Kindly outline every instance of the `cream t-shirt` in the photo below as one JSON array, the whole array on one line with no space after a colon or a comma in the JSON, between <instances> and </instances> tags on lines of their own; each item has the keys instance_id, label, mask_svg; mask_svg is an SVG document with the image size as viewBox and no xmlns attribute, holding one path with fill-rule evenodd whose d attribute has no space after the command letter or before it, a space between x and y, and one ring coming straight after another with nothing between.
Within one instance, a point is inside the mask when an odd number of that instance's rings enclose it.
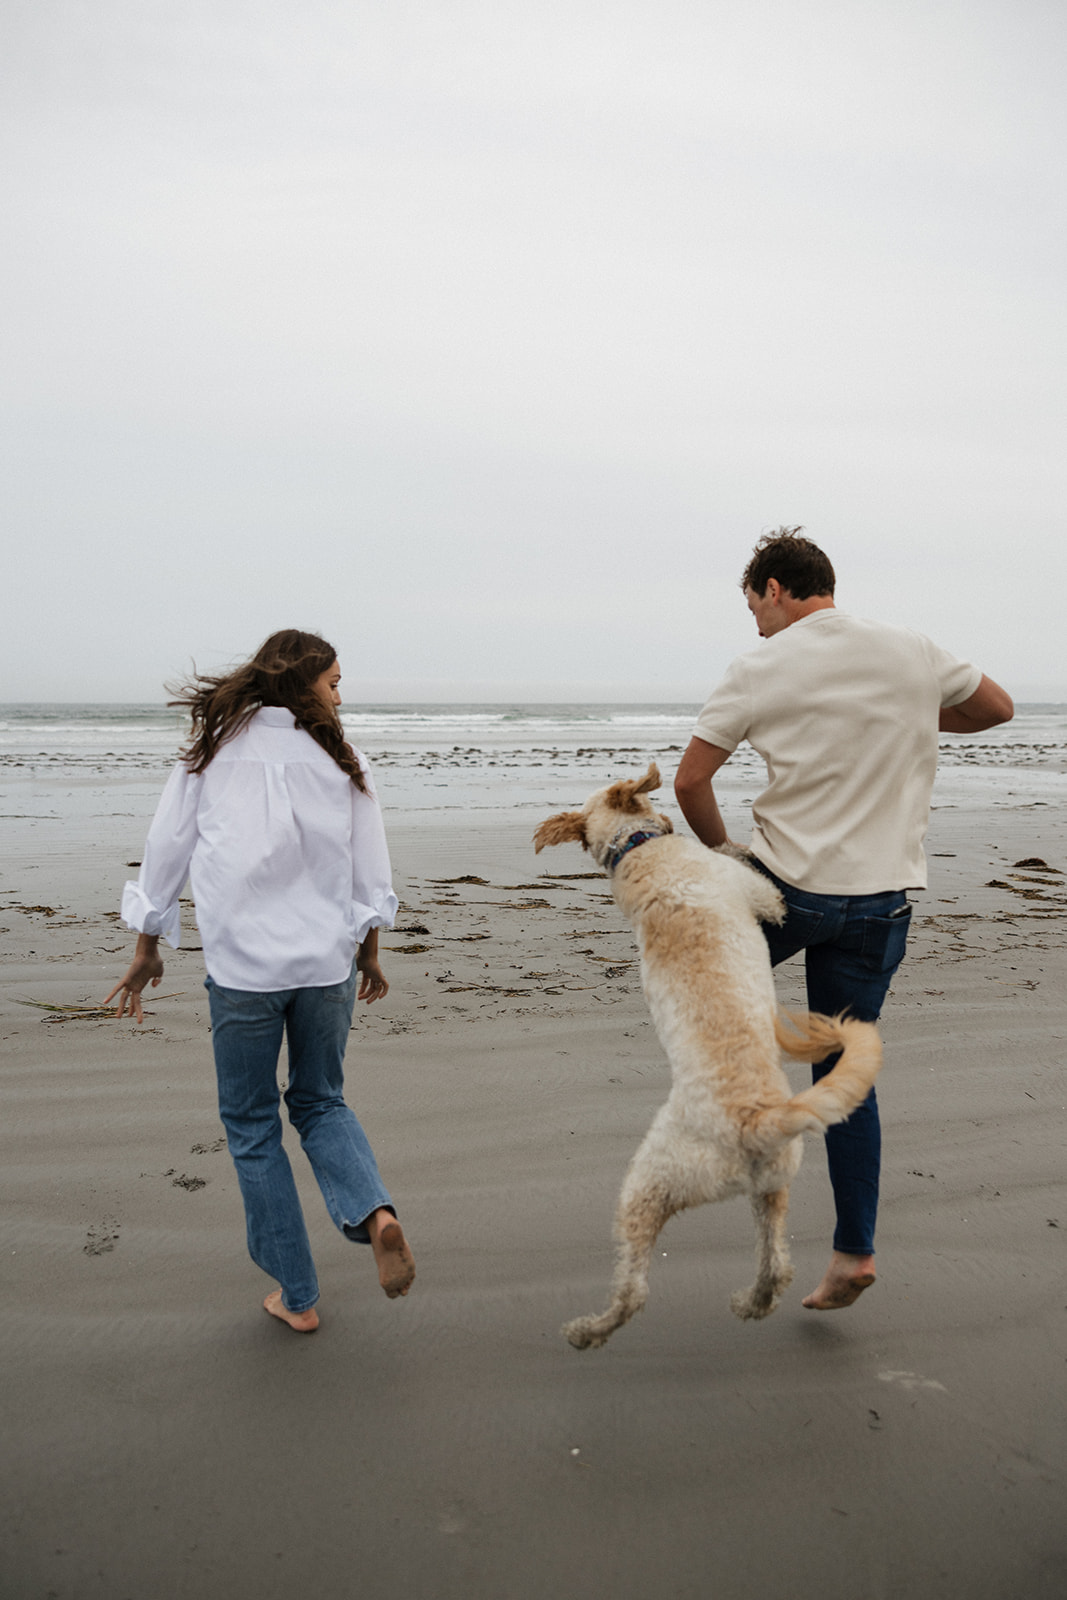
<instances>
[{"instance_id":1,"label":"cream t-shirt","mask_svg":"<svg viewBox=\"0 0 1067 1600\"><path fill-rule=\"evenodd\" d=\"M730 753L746 738L766 762L769 783L753 805L752 850L761 862L790 885L814 893L855 895L926 886L926 863L923 849L937 758L939 709L966 701L978 688L982 673L911 630L856 618L832 607L808 614L735 661L702 710L693 734Z\"/></svg>"}]
</instances>

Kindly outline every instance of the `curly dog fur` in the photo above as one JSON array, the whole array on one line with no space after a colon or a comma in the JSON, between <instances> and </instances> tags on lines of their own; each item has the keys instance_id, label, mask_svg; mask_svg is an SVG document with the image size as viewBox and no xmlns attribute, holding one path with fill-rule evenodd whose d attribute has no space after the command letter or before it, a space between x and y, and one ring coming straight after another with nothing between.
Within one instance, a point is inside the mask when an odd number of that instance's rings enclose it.
<instances>
[{"instance_id":1,"label":"curly dog fur","mask_svg":"<svg viewBox=\"0 0 1067 1600\"><path fill-rule=\"evenodd\" d=\"M731 1296L731 1309L742 1319L771 1314L793 1275L785 1234L789 1186L801 1163L803 1132L818 1132L845 1119L865 1098L881 1066L881 1042L873 1024L806 1014L779 1017L761 921L780 923L785 915L781 895L768 878L740 861L730 847L720 852L672 834L669 819L655 812L647 796L661 781L654 763L641 779L619 781L591 796L580 811L562 813L545 821L534 834L535 849L576 840L610 871L614 897L634 928L640 948L642 984L658 1034L672 1066L672 1088L629 1166L616 1211L617 1256L611 1303L603 1313L571 1320L562 1331L576 1348L597 1347L646 1304L651 1250L668 1217L682 1209L744 1193L750 1197L757 1230L756 1282ZM844 1052L829 1074L811 1088L793 1096L781 1066L780 1049L795 1059L819 1061L838 1049ZM658 834L620 855L630 832Z\"/></svg>"}]
</instances>

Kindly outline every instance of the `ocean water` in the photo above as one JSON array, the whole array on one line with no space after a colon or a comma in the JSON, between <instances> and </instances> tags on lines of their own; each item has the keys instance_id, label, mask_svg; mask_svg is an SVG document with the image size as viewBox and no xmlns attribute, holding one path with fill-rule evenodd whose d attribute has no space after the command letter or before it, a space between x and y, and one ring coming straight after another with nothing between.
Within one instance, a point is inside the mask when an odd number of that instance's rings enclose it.
<instances>
[{"instance_id":1,"label":"ocean water","mask_svg":"<svg viewBox=\"0 0 1067 1600\"><path fill-rule=\"evenodd\" d=\"M668 787L700 708L695 704L407 705L341 708L347 736L371 761L385 811L407 815L573 806L608 780L641 772L655 759ZM187 727L182 714L157 704L0 704L0 790L33 789L121 788L151 795L177 757ZM943 736L935 805L1060 804L1067 785L1067 705L1021 705L1013 722L975 737ZM759 793L765 773L761 759L743 745L723 768L716 786L727 800L743 804Z\"/></svg>"}]
</instances>

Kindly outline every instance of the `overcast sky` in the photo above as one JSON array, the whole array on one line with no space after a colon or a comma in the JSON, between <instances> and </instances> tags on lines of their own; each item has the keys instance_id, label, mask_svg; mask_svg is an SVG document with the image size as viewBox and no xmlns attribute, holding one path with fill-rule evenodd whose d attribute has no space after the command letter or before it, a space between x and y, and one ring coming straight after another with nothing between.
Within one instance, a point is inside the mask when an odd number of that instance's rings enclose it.
<instances>
[{"instance_id":1,"label":"overcast sky","mask_svg":"<svg viewBox=\"0 0 1067 1600\"><path fill-rule=\"evenodd\" d=\"M1067 698L1064 252L1067 7L1059 0L364 0L4 0L0 15L2 121L3 517L8 529L2 699L157 699L168 676L241 658L279 625L319 629L339 647L348 699L703 695L733 655L757 641L736 582L755 538L778 523L803 524L835 561L843 607L921 628L1025 697Z\"/></svg>"}]
</instances>

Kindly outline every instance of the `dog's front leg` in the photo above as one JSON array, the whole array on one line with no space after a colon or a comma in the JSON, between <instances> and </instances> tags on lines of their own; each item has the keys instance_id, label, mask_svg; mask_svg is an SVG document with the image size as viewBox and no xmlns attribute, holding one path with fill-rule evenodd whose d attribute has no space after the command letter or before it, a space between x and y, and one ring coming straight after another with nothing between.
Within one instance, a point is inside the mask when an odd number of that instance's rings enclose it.
<instances>
[{"instance_id":1,"label":"dog's front leg","mask_svg":"<svg viewBox=\"0 0 1067 1600\"><path fill-rule=\"evenodd\" d=\"M774 1310L782 1293L792 1281L794 1272L789 1256L785 1227L789 1201L788 1186L770 1193L754 1195L751 1201L757 1232L757 1280L748 1290L735 1292L731 1298L731 1309L740 1319L764 1318Z\"/></svg>"}]
</instances>

